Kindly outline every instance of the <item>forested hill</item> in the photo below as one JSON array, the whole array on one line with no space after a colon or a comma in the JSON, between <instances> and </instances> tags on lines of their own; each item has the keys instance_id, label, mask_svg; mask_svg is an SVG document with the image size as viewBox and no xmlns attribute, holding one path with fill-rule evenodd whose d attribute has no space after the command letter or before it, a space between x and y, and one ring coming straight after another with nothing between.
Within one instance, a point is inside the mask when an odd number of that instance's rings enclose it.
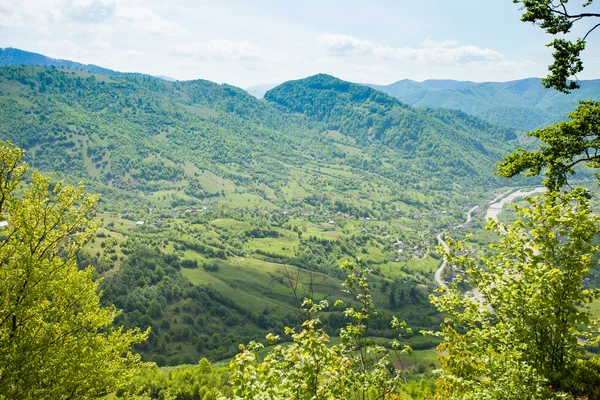
<instances>
[{"instance_id":1,"label":"forested hill","mask_svg":"<svg viewBox=\"0 0 600 400\"><path fill-rule=\"evenodd\" d=\"M289 181L289 171L313 163L343 165L383 176L400 184L438 186L456 182L467 185L495 183L490 178L494 163L513 146L507 142L515 137L511 130L493 126L457 111L413 109L380 92L323 75L284 84L268 93L268 102L258 100L237 88L205 81L168 82L145 76L116 75L106 76L49 67L0 67L0 135L29 151L27 157L34 167L49 171L64 172L122 189L152 191L193 183L201 193L210 194L189 177L199 170L207 170L242 186L267 187L273 190Z\"/></svg>"},{"instance_id":2,"label":"forested hill","mask_svg":"<svg viewBox=\"0 0 600 400\"><path fill-rule=\"evenodd\" d=\"M433 252L434 232L463 222L465 207L485 198L491 186L507 181L490 175L511 130L497 128L458 112L417 111L380 92L326 77L347 87L347 92L283 85L275 90L300 105L313 102L323 116L252 97L240 88L203 81L169 82L147 76L94 74L55 67L10 66L0 68L0 138L25 149L26 162L54 178L85 182L87 191L102 194L97 216L103 227L78 258L79 266L93 265L105 279L103 285L104 301L125 310L116 323L129 327L153 328L147 344L137 349L147 358L163 363L195 362L206 354L214 361L232 357L238 350L237 345L265 335L264 330L283 335L283 324L293 324L295 307L288 270L297 281L310 279L304 270L319 271L318 296L339 296L340 262L360 256L365 264L375 270L380 288L375 301L383 307L390 307L419 331L439 325L427 300L434 269L439 263ZM360 101L347 95L356 87L370 94ZM376 336L385 335L389 324L380 319ZM396 244L400 239L407 252L401 256ZM406 300L397 308L394 295ZM330 326L340 326L334 314ZM339 109L340 119L331 113ZM380 134L373 127L383 127Z\"/></svg>"},{"instance_id":3,"label":"forested hill","mask_svg":"<svg viewBox=\"0 0 600 400\"><path fill-rule=\"evenodd\" d=\"M268 167L282 162L303 164L309 159L334 158L340 151L330 144L320 144L305 122L278 112L239 89L206 81L168 82L149 77L92 75L84 72L38 67L0 67L1 112L0 131L3 137L28 150L28 160L36 167L44 170L69 173L123 189L152 191L185 182L194 171L207 169L218 175L242 183L263 183L285 178L275 175L286 168Z\"/></svg>"},{"instance_id":4,"label":"forested hill","mask_svg":"<svg viewBox=\"0 0 600 400\"><path fill-rule=\"evenodd\" d=\"M264 99L280 106L283 110L304 114L312 120L323 124L328 130L341 133L360 147L384 145L395 152L394 157L404 169L412 169L416 172L429 172L455 179L459 177L474 176L483 173L489 176L496 160L514 145L515 133L512 129L493 126L478 118L472 117L460 111L441 109L415 109L386 94L364 86L344 81L325 74L320 74L308 78L287 82L267 92Z\"/></svg>"},{"instance_id":5,"label":"forested hill","mask_svg":"<svg viewBox=\"0 0 600 400\"><path fill-rule=\"evenodd\" d=\"M457 109L480 117L493 124L508 126L524 131L528 131L551 125L567 118L567 114L576 108L578 99L600 99L600 80L581 80L581 88L568 95L544 87L537 77L507 82L490 82L478 83L467 81L441 80L429 80L418 82L406 79L387 85L366 85L386 93L405 103L414 106Z\"/></svg>"},{"instance_id":6,"label":"forested hill","mask_svg":"<svg viewBox=\"0 0 600 400\"><path fill-rule=\"evenodd\" d=\"M376 271L378 286L376 304L394 311L418 331L440 325L427 299L432 278L439 262L433 251L435 233L464 221L464 210L487 197L493 185L507 185L506 180L492 176L493 162L512 146L513 132L452 110L415 110L380 92L323 75L285 84L271 91L267 100L258 100L241 89L204 80L170 82L147 76L94 74L55 67L10 66L0 68L0 138L25 149L26 162L54 178L85 182L87 191L102 194L97 216L103 226L78 258L79 266L93 265L103 280L104 301L125 310L116 323L128 327L153 328L147 344L138 348L145 358L164 363L194 362L206 354L214 361L229 358L238 351L237 345L265 335L265 330L283 335L282 325L293 323L295 306L288 271L306 282L306 270L322 273L317 294L323 298L341 295L339 263L360 255L362 262ZM375 336L385 336L389 323L380 319ZM335 314L329 326L341 326Z\"/></svg>"}]
</instances>

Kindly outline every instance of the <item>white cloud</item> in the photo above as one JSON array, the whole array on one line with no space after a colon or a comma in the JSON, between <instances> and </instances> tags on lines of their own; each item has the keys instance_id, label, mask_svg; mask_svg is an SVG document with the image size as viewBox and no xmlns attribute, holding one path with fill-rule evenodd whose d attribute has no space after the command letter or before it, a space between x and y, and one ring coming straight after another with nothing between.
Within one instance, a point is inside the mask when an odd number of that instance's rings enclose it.
<instances>
[{"instance_id":1,"label":"white cloud","mask_svg":"<svg viewBox=\"0 0 600 400\"><path fill-rule=\"evenodd\" d=\"M252 62L254 69L258 63L266 62L270 63L275 62L283 62L288 60L290 57L283 53L273 51L256 45L247 41L232 41L222 40L200 41L188 44L180 44L169 47L169 54L176 56L183 56L194 59L199 59L203 60L208 59L219 61L243 61Z\"/></svg>"},{"instance_id":2,"label":"white cloud","mask_svg":"<svg viewBox=\"0 0 600 400\"><path fill-rule=\"evenodd\" d=\"M70 0L65 5L65 13L68 17L70 19L74 21L89 22L99 22L104 21L110 18L114 15L116 8L116 0Z\"/></svg>"},{"instance_id":3,"label":"white cloud","mask_svg":"<svg viewBox=\"0 0 600 400\"><path fill-rule=\"evenodd\" d=\"M498 62L503 60L503 55L488 48L482 48L470 45L461 45L454 41L435 42L430 40L424 40L419 48L403 47L392 47L376 44L370 41L343 34L324 34L318 37L319 43L326 48L327 53L337 57L366 56L372 56L387 60L421 63L456 64Z\"/></svg>"},{"instance_id":4,"label":"white cloud","mask_svg":"<svg viewBox=\"0 0 600 400\"><path fill-rule=\"evenodd\" d=\"M340 34L324 34L318 37L319 43L325 47L328 53L337 56L370 55L373 54L377 49L376 45L369 41L356 38L352 36Z\"/></svg>"},{"instance_id":5,"label":"white cloud","mask_svg":"<svg viewBox=\"0 0 600 400\"><path fill-rule=\"evenodd\" d=\"M54 23L68 21L77 21L85 23L91 23L100 22L111 18L114 13L116 6L116 0L22 0L18 1L12 0L0 0L0 27L9 28L31 28L41 30L46 30L48 25Z\"/></svg>"},{"instance_id":6,"label":"white cloud","mask_svg":"<svg viewBox=\"0 0 600 400\"><path fill-rule=\"evenodd\" d=\"M112 32L112 25L116 22L123 22L130 25L139 32L167 36L182 36L186 32L179 23L163 18L150 9L144 6L137 0L12 0L0 0L0 28L17 28L34 29L48 32L55 24L64 23L76 34L84 34L92 32L108 33Z\"/></svg>"},{"instance_id":7,"label":"white cloud","mask_svg":"<svg viewBox=\"0 0 600 400\"><path fill-rule=\"evenodd\" d=\"M120 4L117 10L116 15L121 18L132 23L134 28L140 32L158 35L175 36L183 36L185 32L184 28L178 23L163 18L147 8L135 5L122 5Z\"/></svg>"},{"instance_id":8,"label":"white cloud","mask_svg":"<svg viewBox=\"0 0 600 400\"><path fill-rule=\"evenodd\" d=\"M79 37L86 41L91 40L103 40L114 32L113 26L108 22L96 23L92 24L88 23L74 22L70 22L64 25L68 33L69 37Z\"/></svg>"},{"instance_id":9,"label":"white cloud","mask_svg":"<svg viewBox=\"0 0 600 400\"><path fill-rule=\"evenodd\" d=\"M93 41L92 42L92 46L99 49L112 49L113 47L111 44L105 41L99 40L95 40Z\"/></svg>"},{"instance_id":10,"label":"white cloud","mask_svg":"<svg viewBox=\"0 0 600 400\"><path fill-rule=\"evenodd\" d=\"M39 30L44 30L49 22L55 21L61 19L61 10L57 5L57 1L53 0L44 1L42 0L25 0L21 1L7 0L0 0L0 27L5 28L33 28Z\"/></svg>"}]
</instances>

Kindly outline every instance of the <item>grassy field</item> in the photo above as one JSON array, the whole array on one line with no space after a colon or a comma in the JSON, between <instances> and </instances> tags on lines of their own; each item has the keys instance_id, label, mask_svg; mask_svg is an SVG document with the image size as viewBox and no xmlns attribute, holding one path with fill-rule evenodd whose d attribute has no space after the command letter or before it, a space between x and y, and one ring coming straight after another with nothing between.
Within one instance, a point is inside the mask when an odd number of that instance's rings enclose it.
<instances>
[{"instance_id":1,"label":"grassy field","mask_svg":"<svg viewBox=\"0 0 600 400\"><path fill-rule=\"evenodd\" d=\"M600 299L596 299L593 303L590 304L590 310L593 316L597 318L600 318Z\"/></svg>"}]
</instances>

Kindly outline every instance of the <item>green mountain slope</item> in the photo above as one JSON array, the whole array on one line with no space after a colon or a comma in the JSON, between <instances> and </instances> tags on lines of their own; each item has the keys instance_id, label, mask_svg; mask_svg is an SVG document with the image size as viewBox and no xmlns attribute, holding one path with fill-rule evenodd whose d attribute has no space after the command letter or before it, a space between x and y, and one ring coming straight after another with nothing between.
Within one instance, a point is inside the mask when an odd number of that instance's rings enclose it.
<instances>
[{"instance_id":1,"label":"green mountain slope","mask_svg":"<svg viewBox=\"0 0 600 400\"><path fill-rule=\"evenodd\" d=\"M288 111L305 114L311 119L324 125L327 129L337 131L350 138L362 147L382 145L394 151L393 163L399 168L414 176L437 180L467 178L477 180L480 176L489 179L495 161L510 148L512 140L516 139L515 133L510 129L492 126L479 119L454 110L414 109L383 93L357 84L349 83L327 75L317 75L305 79L287 82L267 92L264 99L281 106Z\"/></svg>"},{"instance_id":2,"label":"green mountain slope","mask_svg":"<svg viewBox=\"0 0 600 400\"><path fill-rule=\"evenodd\" d=\"M118 324L153 328L150 341L138 349L146 358L173 364L207 355L214 361L232 356L237 344L271 331L282 334L283 324L295 324L294 286L302 296L312 291L317 299L341 297L339 262L357 257L374 270L375 301L386 312L394 311L416 329L434 329L440 322L427 299L439 257L434 253L435 232L464 222L464 211L502 181L488 175L504 150L508 151L514 133L456 111L413 109L382 93L323 75L285 84L271 91L268 100L258 100L239 88L205 81L169 82L145 76L95 74L52 67L0 67L0 136L26 149L26 160L34 167L61 179L85 182L87 190L103 194L97 216L103 226L78 260L81 266L92 264L104 279L105 300L125 310ZM390 334L385 318L372 324L376 337ZM328 327L336 328L343 322L338 313L328 313ZM391 306L391 293L403 302Z\"/></svg>"},{"instance_id":3,"label":"green mountain slope","mask_svg":"<svg viewBox=\"0 0 600 400\"><path fill-rule=\"evenodd\" d=\"M402 80L386 86L382 85L367 85L378 90L385 92L410 105L428 107L457 109L472 115L478 116L493 124L509 126L522 131L528 131L553 124L567 118L567 114L576 108L578 100L591 98L596 99L600 98L600 80L581 81L581 89L567 95L543 87L538 78L531 78L521 80L505 82L493 82L477 83L465 81L439 80L428 80L421 83L409 80Z\"/></svg>"}]
</instances>

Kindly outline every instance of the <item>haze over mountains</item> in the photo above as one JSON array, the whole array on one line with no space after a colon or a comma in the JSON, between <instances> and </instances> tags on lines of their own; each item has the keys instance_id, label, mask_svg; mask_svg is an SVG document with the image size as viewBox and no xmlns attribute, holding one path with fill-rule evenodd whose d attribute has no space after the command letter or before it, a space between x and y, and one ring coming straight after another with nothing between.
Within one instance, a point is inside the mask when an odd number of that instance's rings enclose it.
<instances>
[{"instance_id":1,"label":"haze over mountains","mask_svg":"<svg viewBox=\"0 0 600 400\"><path fill-rule=\"evenodd\" d=\"M0 67L5 66L23 65L34 66L42 66L63 68L67 68L73 70L108 75L126 74L131 75L145 75L145 74L134 72L121 72L91 64L85 64L73 61L49 57L38 53L30 52L14 48L0 48ZM154 77L169 81L176 81L176 79L166 76L158 75Z\"/></svg>"},{"instance_id":2,"label":"haze over mountains","mask_svg":"<svg viewBox=\"0 0 600 400\"><path fill-rule=\"evenodd\" d=\"M567 95L552 89L545 89L538 77L507 82L490 82L478 83L466 81L440 80L428 80L421 82L402 80L386 86L378 85L367 85L387 93L405 103L417 107L446 108L459 109L469 114L478 116L493 124L509 126L524 131L528 131L547 126L567 118L567 114L576 108L578 100L589 99L600 99L600 80L589 80L581 81L581 88Z\"/></svg>"},{"instance_id":3,"label":"haze over mountains","mask_svg":"<svg viewBox=\"0 0 600 400\"><path fill-rule=\"evenodd\" d=\"M0 66L22 65L37 66L52 66L56 67L102 74L107 75L111 75L118 74L119 72L106 68L90 64L84 64L73 61L53 58L37 53L30 52L14 48L0 48Z\"/></svg>"}]
</instances>

